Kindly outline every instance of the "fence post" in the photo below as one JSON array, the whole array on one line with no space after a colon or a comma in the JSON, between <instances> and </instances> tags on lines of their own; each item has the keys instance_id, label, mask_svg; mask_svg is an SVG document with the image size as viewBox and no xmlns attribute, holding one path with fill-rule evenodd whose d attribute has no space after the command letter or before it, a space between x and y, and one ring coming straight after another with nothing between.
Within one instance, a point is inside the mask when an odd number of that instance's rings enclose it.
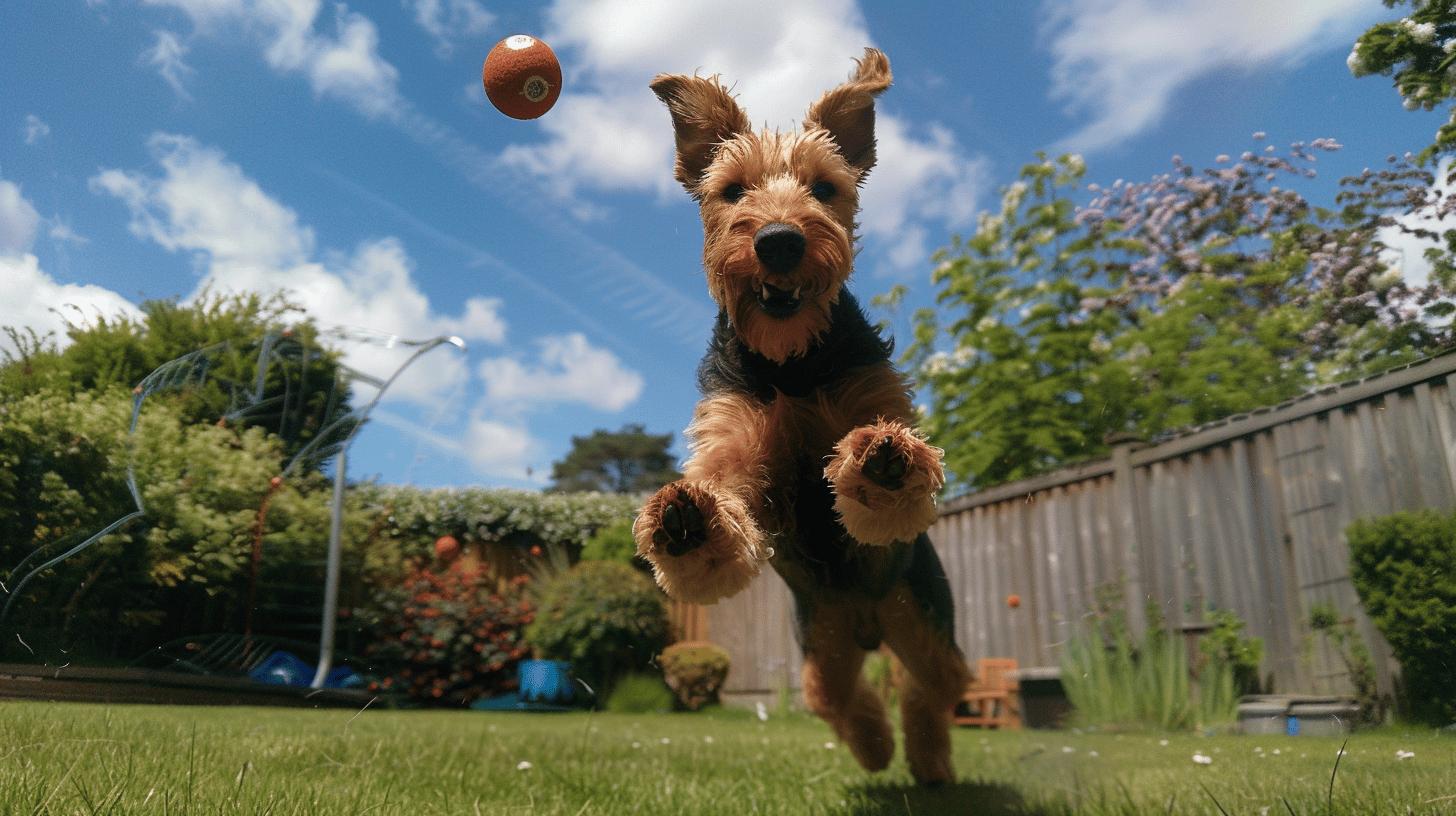
<instances>
[{"instance_id":1,"label":"fence post","mask_svg":"<svg viewBox=\"0 0 1456 816\"><path fill-rule=\"evenodd\" d=\"M1131 452L1147 444L1142 438L1130 433L1112 433L1104 439L1110 445L1113 468L1114 529L1119 541L1118 551L1125 591L1124 600L1129 626L1134 633L1142 634L1146 625L1145 607L1147 599L1143 573L1144 543L1140 534L1141 514L1131 461Z\"/></svg>"}]
</instances>

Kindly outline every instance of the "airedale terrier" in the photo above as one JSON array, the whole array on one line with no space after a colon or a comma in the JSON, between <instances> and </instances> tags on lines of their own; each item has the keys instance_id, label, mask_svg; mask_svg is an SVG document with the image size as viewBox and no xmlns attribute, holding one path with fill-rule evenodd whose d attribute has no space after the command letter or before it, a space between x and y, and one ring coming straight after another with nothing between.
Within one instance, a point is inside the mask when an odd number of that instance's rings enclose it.
<instances>
[{"instance_id":1,"label":"airedale terrier","mask_svg":"<svg viewBox=\"0 0 1456 816\"><path fill-rule=\"evenodd\" d=\"M893 736L882 702L860 677L865 653L886 642L909 671L901 697L908 764L919 783L936 784L951 780L949 726L968 674L952 633L953 609L949 585L925 531L936 518L935 494L942 485L941 453L916 433L908 380L890 364L891 344L871 325L845 285L852 271L859 187L875 163L874 99L892 83L888 59L868 48L852 77L810 106L801 131L753 133L748 118L718 79L661 74L650 85L669 110L676 136L676 177L699 204L705 233L704 263L709 291L721 310L697 377L703 397L686 432L692 449L681 480L663 487L646 503L633 528L639 553L653 564L658 583L675 598L707 604L742 590L767 560L783 578L795 597L800 643L804 652L803 691L810 709L829 723L866 770L883 770L893 757Z\"/></svg>"}]
</instances>

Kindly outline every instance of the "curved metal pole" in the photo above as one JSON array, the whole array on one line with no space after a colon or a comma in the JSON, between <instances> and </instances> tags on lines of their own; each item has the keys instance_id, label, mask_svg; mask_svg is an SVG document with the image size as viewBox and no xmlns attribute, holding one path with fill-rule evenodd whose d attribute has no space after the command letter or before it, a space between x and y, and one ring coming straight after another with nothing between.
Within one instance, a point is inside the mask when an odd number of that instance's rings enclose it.
<instances>
[{"instance_id":1,"label":"curved metal pole","mask_svg":"<svg viewBox=\"0 0 1456 816\"><path fill-rule=\"evenodd\" d=\"M436 337L426 343L405 361L379 388L373 398L358 414L354 425L341 443L335 466L330 532L326 569L326 578L318 663L316 672L310 686L315 689L323 688L325 680L332 668L337 617L338 590L341 574L341 539L347 450L364 421L389 387L419 357L441 345L450 344L463 351L467 346L459 336Z\"/></svg>"}]
</instances>

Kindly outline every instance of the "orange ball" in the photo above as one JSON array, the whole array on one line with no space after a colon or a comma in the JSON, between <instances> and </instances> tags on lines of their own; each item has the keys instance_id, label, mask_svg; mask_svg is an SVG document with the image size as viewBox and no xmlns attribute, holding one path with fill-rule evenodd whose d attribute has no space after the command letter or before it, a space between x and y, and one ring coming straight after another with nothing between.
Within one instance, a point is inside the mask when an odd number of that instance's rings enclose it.
<instances>
[{"instance_id":1,"label":"orange ball","mask_svg":"<svg viewBox=\"0 0 1456 816\"><path fill-rule=\"evenodd\" d=\"M1008 607L1014 609L1020 607L1021 600L1018 594L1013 594L1007 595L1006 602Z\"/></svg>"},{"instance_id":2,"label":"orange ball","mask_svg":"<svg viewBox=\"0 0 1456 816\"><path fill-rule=\"evenodd\" d=\"M489 100L499 111L512 118L523 120L534 119L546 113L556 102L561 90L562 76L560 65L553 51L546 43L528 35L516 34L505 38L494 46L485 59L482 71L482 81Z\"/></svg>"},{"instance_id":3,"label":"orange ball","mask_svg":"<svg viewBox=\"0 0 1456 816\"><path fill-rule=\"evenodd\" d=\"M442 561L449 561L455 558L461 552L461 545L453 536L445 535L440 537L435 541L434 546L435 553L437 558Z\"/></svg>"}]
</instances>

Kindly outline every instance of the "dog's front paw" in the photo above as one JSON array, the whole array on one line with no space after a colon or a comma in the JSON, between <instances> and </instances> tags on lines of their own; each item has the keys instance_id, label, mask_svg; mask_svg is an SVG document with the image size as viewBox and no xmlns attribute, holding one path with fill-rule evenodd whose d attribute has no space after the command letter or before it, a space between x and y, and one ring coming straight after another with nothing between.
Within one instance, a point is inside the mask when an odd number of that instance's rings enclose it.
<instances>
[{"instance_id":1,"label":"dog's front paw","mask_svg":"<svg viewBox=\"0 0 1456 816\"><path fill-rule=\"evenodd\" d=\"M741 499L727 491L716 491L706 484L681 480L661 488L644 506L633 527L638 553L652 564L657 582L671 597L696 603L710 603L740 591L760 572L760 564L769 557L762 533Z\"/></svg>"},{"instance_id":2,"label":"dog's front paw","mask_svg":"<svg viewBox=\"0 0 1456 816\"><path fill-rule=\"evenodd\" d=\"M886 545L899 541L911 541L936 520L935 494L945 482L940 460L944 452L931 446L910 427L897 420L881 420L852 430L835 446L835 453L824 472L835 491L835 508L849 534L863 544Z\"/></svg>"}]
</instances>

